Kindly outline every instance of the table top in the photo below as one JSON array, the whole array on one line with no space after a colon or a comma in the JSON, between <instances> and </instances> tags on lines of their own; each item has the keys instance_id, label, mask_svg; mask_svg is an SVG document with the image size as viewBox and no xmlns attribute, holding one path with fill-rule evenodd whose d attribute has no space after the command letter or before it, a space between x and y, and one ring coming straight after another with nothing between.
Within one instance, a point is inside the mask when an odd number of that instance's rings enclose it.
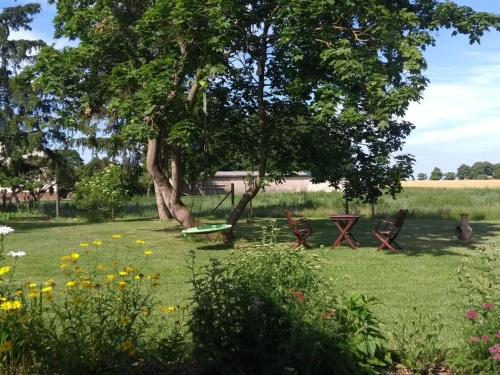
<instances>
[{"instance_id":1,"label":"table top","mask_svg":"<svg viewBox=\"0 0 500 375\"><path fill-rule=\"evenodd\" d=\"M332 215L331 214L330 219L344 220L360 218L362 216L360 215L344 214L340 214L338 215Z\"/></svg>"}]
</instances>

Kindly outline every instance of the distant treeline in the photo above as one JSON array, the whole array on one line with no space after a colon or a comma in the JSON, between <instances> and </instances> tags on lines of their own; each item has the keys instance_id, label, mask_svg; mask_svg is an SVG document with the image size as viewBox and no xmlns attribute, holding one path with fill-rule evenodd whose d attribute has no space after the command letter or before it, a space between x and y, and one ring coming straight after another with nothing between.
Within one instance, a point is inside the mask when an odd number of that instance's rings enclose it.
<instances>
[{"instance_id":1,"label":"distant treeline","mask_svg":"<svg viewBox=\"0 0 500 375\"><path fill-rule=\"evenodd\" d=\"M453 180L457 179L461 180L468 179L478 179L478 180L491 178L496 179L500 179L500 163L495 164L485 161L481 162L476 162L471 166L464 164L459 166L456 172L449 172L443 173L440 168L436 167L430 172L430 177L425 173L419 173L417 176L417 180Z\"/></svg>"}]
</instances>

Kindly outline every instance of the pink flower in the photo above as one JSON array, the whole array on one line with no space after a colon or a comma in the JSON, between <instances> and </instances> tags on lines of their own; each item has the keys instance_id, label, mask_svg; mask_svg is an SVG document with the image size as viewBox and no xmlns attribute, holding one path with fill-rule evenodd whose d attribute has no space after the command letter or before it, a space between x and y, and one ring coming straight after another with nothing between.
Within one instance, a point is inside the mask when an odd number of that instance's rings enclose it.
<instances>
[{"instance_id":1,"label":"pink flower","mask_svg":"<svg viewBox=\"0 0 500 375\"><path fill-rule=\"evenodd\" d=\"M473 336L469 338L469 343L473 344L477 344L480 343L480 338L476 336Z\"/></svg>"},{"instance_id":2,"label":"pink flower","mask_svg":"<svg viewBox=\"0 0 500 375\"><path fill-rule=\"evenodd\" d=\"M483 335L482 338L483 343L485 343L489 342L489 338L490 339L488 335Z\"/></svg>"},{"instance_id":3,"label":"pink flower","mask_svg":"<svg viewBox=\"0 0 500 375\"><path fill-rule=\"evenodd\" d=\"M492 303L485 303L483 306L484 310L491 311L493 310L494 306L494 304Z\"/></svg>"},{"instance_id":4,"label":"pink flower","mask_svg":"<svg viewBox=\"0 0 500 375\"><path fill-rule=\"evenodd\" d=\"M473 321L475 321L479 316L478 312L474 310L468 310L466 314L465 315L467 318Z\"/></svg>"},{"instance_id":5,"label":"pink flower","mask_svg":"<svg viewBox=\"0 0 500 375\"><path fill-rule=\"evenodd\" d=\"M497 333L495 335L496 338L500 338L500 331L497 331Z\"/></svg>"},{"instance_id":6,"label":"pink flower","mask_svg":"<svg viewBox=\"0 0 500 375\"><path fill-rule=\"evenodd\" d=\"M498 343L493 346L488 348L488 350L495 361L500 361L500 343L499 345Z\"/></svg>"}]
</instances>

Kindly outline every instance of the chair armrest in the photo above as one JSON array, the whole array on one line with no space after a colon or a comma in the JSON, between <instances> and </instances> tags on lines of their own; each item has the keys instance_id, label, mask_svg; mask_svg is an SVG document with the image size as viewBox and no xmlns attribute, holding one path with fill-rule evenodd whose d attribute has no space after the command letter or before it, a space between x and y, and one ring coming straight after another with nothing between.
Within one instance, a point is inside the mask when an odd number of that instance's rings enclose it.
<instances>
[{"instance_id":1,"label":"chair armrest","mask_svg":"<svg viewBox=\"0 0 500 375\"><path fill-rule=\"evenodd\" d=\"M385 220L380 220L374 230L376 232L377 232L383 227L387 228L388 226L392 226L394 225L394 221L383 219Z\"/></svg>"}]
</instances>

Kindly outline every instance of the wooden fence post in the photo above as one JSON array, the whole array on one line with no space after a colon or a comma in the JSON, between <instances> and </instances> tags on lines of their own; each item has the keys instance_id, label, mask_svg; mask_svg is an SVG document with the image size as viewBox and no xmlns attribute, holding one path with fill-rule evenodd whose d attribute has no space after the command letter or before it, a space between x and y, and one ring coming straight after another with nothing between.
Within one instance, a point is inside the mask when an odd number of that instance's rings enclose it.
<instances>
[{"instance_id":1,"label":"wooden fence post","mask_svg":"<svg viewBox=\"0 0 500 375\"><path fill-rule=\"evenodd\" d=\"M231 207L234 208L235 204L235 192L234 183L231 183L230 191L231 193Z\"/></svg>"}]
</instances>

